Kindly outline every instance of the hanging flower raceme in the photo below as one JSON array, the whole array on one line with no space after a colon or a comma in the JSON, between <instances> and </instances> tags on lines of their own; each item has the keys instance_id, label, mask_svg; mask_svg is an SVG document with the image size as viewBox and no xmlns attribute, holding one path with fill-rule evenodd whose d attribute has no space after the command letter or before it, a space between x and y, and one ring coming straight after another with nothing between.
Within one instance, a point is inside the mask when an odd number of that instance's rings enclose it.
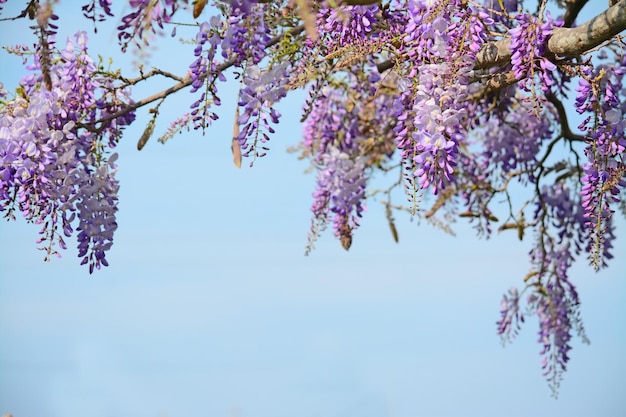
<instances>
[{"instance_id":1,"label":"hanging flower raceme","mask_svg":"<svg viewBox=\"0 0 626 417\"><path fill-rule=\"evenodd\" d=\"M512 289L503 299L500 319L498 323L498 332L506 342L516 334L526 315L535 313L539 320L539 337L538 341L541 345L542 366L555 395L569 359L568 353L571 348L570 338L575 330L583 341L588 343L579 314L580 300L575 287L569 280L568 273L576 255L581 252L585 233L584 226L585 220L576 195L563 181L551 186L543 186L534 214L534 218L538 229L545 231L537 234L537 242L530 252L530 257L533 267L525 279L528 283L526 290L532 291L527 300L527 313L520 313L518 290Z\"/></svg>"},{"instance_id":2,"label":"hanging flower raceme","mask_svg":"<svg viewBox=\"0 0 626 417\"><path fill-rule=\"evenodd\" d=\"M396 141L403 158L411 158L407 165L415 168L413 175L421 188L430 188L435 195L454 179L454 173L459 144L464 141L467 133L466 123L467 111L463 104L467 94L467 74L469 67L460 67L456 75L456 82L451 84L445 78L450 69L447 63L423 65L420 69L418 84L405 100L411 101L411 108L407 114L399 114L396 130L398 134Z\"/></svg>"},{"instance_id":3,"label":"hanging flower raceme","mask_svg":"<svg viewBox=\"0 0 626 417\"><path fill-rule=\"evenodd\" d=\"M430 5L423 1L410 1L408 6L409 20L405 30L405 36L402 41L408 46L407 56L417 64L431 61L436 58L443 58L447 56L447 49L449 37L446 29L451 25L450 13L441 13L433 15ZM409 78L416 74L410 73ZM444 12L450 11L448 7Z\"/></svg>"},{"instance_id":4,"label":"hanging flower raceme","mask_svg":"<svg viewBox=\"0 0 626 417\"><path fill-rule=\"evenodd\" d=\"M551 36L553 27L557 27L562 25L562 21L553 21L549 12L546 12L546 21L541 23L534 16L527 14L518 14L515 18L520 25L510 30L511 39L510 48L512 53L511 60L512 67L516 78L520 81L518 85L522 89L526 91L532 91L534 83L534 75L538 76L542 91L549 91L551 87L555 82L552 72L556 69L556 65L545 57L547 39Z\"/></svg>"},{"instance_id":5,"label":"hanging flower raceme","mask_svg":"<svg viewBox=\"0 0 626 417\"><path fill-rule=\"evenodd\" d=\"M532 294L528 300L529 307L536 312L539 323L538 341L542 346L540 353L542 357L542 367L555 396L563 375L566 370L569 359L568 353L571 349L571 342L572 332L577 320L579 300L575 291L568 281L557 279L546 284L544 288ZM559 253L553 253L552 256L559 256Z\"/></svg>"},{"instance_id":6,"label":"hanging flower raceme","mask_svg":"<svg viewBox=\"0 0 626 417\"><path fill-rule=\"evenodd\" d=\"M626 59L621 66L614 67L606 66L594 71L585 68L577 89L576 108L579 113L592 112L596 117L587 117L579 127L586 132L587 146L585 150L587 161L583 166L584 175L582 179L583 187L581 193L589 238L589 246L592 264L596 269L606 265L605 260L612 257L609 250L612 246L611 237L613 210L611 206L618 202L620 193L626 186L626 122L623 117L626 112L626 104L623 97L624 91L623 79L626 72Z\"/></svg>"},{"instance_id":7,"label":"hanging flower raceme","mask_svg":"<svg viewBox=\"0 0 626 417\"><path fill-rule=\"evenodd\" d=\"M269 149L266 144L270 138L268 133L272 135L275 131L272 125L278 124L281 114L272 106L286 95L286 86L289 81L289 68L287 64L280 64L264 72L258 66L252 65L247 68L242 78L243 86L240 91L238 105L241 110L237 122L241 127L238 137L239 145L243 151L243 156L263 157Z\"/></svg>"},{"instance_id":8,"label":"hanging flower raceme","mask_svg":"<svg viewBox=\"0 0 626 417\"><path fill-rule=\"evenodd\" d=\"M216 84L217 80L224 82L227 81L222 71L218 71L217 64L215 59L218 46L221 42L220 32L222 23L217 16L213 16L209 20L202 23L199 27L196 37L196 46L194 49L194 55L196 58L189 67L192 82L190 92L195 93L201 91L200 97L190 105L191 111L190 113L191 119L186 118L187 123L191 121L195 129L204 129L214 120L218 119L217 114L209 109L214 105L220 106L220 101Z\"/></svg>"},{"instance_id":9,"label":"hanging flower raceme","mask_svg":"<svg viewBox=\"0 0 626 417\"><path fill-rule=\"evenodd\" d=\"M343 151L354 148L356 139L358 140L359 132L355 117L348 110L345 104L346 93L339 89L324 87L314 101L311 111L304 123L303 134L303 145L308 148L316 161L320 162L327 153L333 148Z\"/></svg>"},{"instance_id":10,"label":"hanging flower raceme","mask_svg":"<svg viewBox=\"0 0 626 417\"><path fill-rule=\"evenodd\" d=\"M378 19L377 15L380 11L378 5L370 5L366 6L349 6L321 9L318 13L318 27L330 36L323 42L331 49L335 46L341 46L352 45L368 38L372 36L372 30Z\"/></svg>"},{"instance_id":11,"label":"hanging flower raceme","mask_svg":"<svg viewBox=\"0 0 626 417\"><path fill-rule=\"evenodd\" d=\"M313 195L315 200L312 206L313 218L307 252L312 249L312 244L331 221L336 235L346 250L350 247L353 232L358 226L364 208L365 188L372 166L384 166L394 152L392 125L395 121L393 108L394 100L393 94L387 94L393 91L394 77L385 80L377 74L351 74L339 82L319 88L314 84L309 92L310 96L306 101L303 140L300 146L303 156L309 157L317 172L317 187Z\"/></svg>"},{"instance_id":12,"label":"hanging flower raceme","mask_svg":"<svg viewBox=\"0 0 626 417\"><path fill-rule=\"evenodd\" d=\"M133 43L139 46L148 46L152 37L164 29L164 25L170 22L180 6L180 2L176 0L129 0L129 5L133 11L122 17L121 23L118 27L118 39L123 51L126 51L129 44ZM107 2L101 2L103 8L107 10Z\"/></svg>"},{"instance_id":13,"label":"hanging flower raceme","mask_svg":"<svg viewBox=\"0 0 626 417\"><path fill-rule=\"evenodd\" d=\"M248 62L254 65L258 64L267 55L266 46L270 40L269 29L265 22L265 16L263 8L259 6L254 6L246 8L237 6L233 4L230 15L228 16L226 25L227 27L221 44L222 56L227 59L233 60L235 66L241 66L244 62Z\"/></svg>"},{"instance_id":14,"label":"hanging flower raceme","mask_svg":"<svg viewBox=\"0 0 626 417\"><path fill-rule=\"evenodd\" d=\"M115 220L118 184L115 178L115 154L109 155L107 149L115 146L123 128L134 120L133 112L124 112L102 124L99 129L88 130L80 126L91 126L118 113L129 103L128 92L107 76L97 73L97 68L87 54L87 35L83 31L67 42L59 60L55 60L50 68L51 90L46 89L42 74L37 72L23 79L17 96L0 107L0 208L12 220L16 211L20 211L27 221L41 225L39 242L47 257L60 254L54 247L67 248L64 238L72 236L74 222L78 220L78 248L84 264L89 264L90 271L107 265L106 252L112 245L114 232L117 227ZM38 60L30 68L35 71L39 70Z\"/></svg>"},{"instance_id":15,"label":"hanging flower raceme","mask_svg":"<svg viewBox=\"0 0 626 417\"><path fill-rule=\"evenodd\" d=\"M509 289L508 294L504 294L500 306L500 319L497 323L497 329L498 333L502 338L503 343L511 341L518 333L521 328L521 323L523 323L525 319L525 314L520 309L520 295L518 289L514 287Z\"/></svg>"},{"instance_id":16,"label":"hanging flower raceme","mask_svg":"<svg viewBox=\"0 0 626 417\"><path fill-rule=\"evenodd\" d=\"M521 101L501 112L492 114L486 122L477 129L484 137L484 158L504 177L513 170L522 169L527 175L518 177L519 179L526 178L533 180L533 171L538 164L537 156L544 142L552 137L552 130L550 126L550 116L548 111L545 107L539 115L535 114L530 102Z\"/></svg>"},{"instance_id":17,"label":"hanging flower raceme","mask_svg":"<svg viewBox=\"0 0 626 417\"><path fill-rule=\"evenodd\" d=\"M434 2L424 1L411 1L408 6L409 20L402 40L406 49L407 62L398 63L405 69L401 90L395 105L397 121L395 128L397 145L405 168L412 173L405 176L412 189L429 188L435 195L454 181L459 147L467 138L468 120L472 117L473 107L468 105L468 88L474 64L474 57L488 36L483 28L493 23L492 19L482 11L474 13L471 8L459 1Z\"/></svg>"},{"instance_id":18,"label":"hanging flower raceme","mask_svg":"<svg viewBox=\"0 0 626 417\"><path fill-rule=\"evenodd\" d=\"M351 247L353 231L359 226L358 220L362 215L364 209L365 191L367 180L367 176L365 172L366 164L366 158L362 156L354 156L333 147L325 154L318 168L317 185L313 195L315 200L311 208L314 216L312 222L312 229L309 237L310 247L328 221L332 221L335 234L340 240L343 247L347 250Z\"/></svg>"}]
</instances>

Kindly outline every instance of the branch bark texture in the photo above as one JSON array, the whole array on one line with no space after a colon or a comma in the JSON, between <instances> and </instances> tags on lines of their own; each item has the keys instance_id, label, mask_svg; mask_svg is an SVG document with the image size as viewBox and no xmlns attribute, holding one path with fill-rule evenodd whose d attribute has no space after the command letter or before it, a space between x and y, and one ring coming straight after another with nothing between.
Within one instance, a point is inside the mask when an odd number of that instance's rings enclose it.
<instances>
[{"instance_id":1,"label":"branch bark texture","mask_svg":"<svg viewBox=\"0 0 626 417\"><path fill-rule=\"evenodd\" d=\"M626 29L626 0L622 0L604 12L579 27L573 28L554 28L552 37L548 40L548 52L559 57L574 57L603 43ZM512 54L510 48L510 38L490 43L483 47L476 57L475 69L485 69L509 62ZM137 109L189 86L193 82L188 74L178 83L169 88L131 104L126 108L99 121L101 128L110 120ZM226 61L217 67L217 71L223 71L232 66L234 61ZM304 31L303 25L291 29L292 35L298 34ZM282 40L283 34L271 40L267 46L271 46ZM385 63L379 64L379 71L382 72L393 65L390 61L387 67ZM350 2L365 2L366 3L373 0L346 0ZM511 75L505 74L505 78Z\"/></svg>"},{"instance_id":2,"label":"branch bark texture","mask_svg":"<svg viewBox=\"0 0 626 417\"><path fill-rule=\"evenodd\" d=\"M621 0L620 2L609 8L604 12L580 26L575 28L555 28L547 46L548 53L560 57L575 57L599 45L626 30L626 0ZM512 54L510 48L510 37L497 42L486 44L477 55L475 69L483 69L503 64L509 61Z\"/></svg>"}]
</instances>

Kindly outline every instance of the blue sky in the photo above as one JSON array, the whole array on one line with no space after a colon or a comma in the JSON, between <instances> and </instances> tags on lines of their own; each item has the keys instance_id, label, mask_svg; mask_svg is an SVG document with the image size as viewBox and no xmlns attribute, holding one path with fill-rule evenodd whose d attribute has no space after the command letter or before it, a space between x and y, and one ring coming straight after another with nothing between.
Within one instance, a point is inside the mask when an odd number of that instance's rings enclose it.
<instances>
[{"instance_id":1,"label":"blue sky","mask_svg":"<svg viewBox=\"0 0 626 417\"><path fill-rule=\"evenodd\" d=\"M48 264L36 247L37 228L24 222L0 223L0 413L11 412L16 417L196 417L278 417L555 416L621 416L626 408L626 326L625 239L617 240L611 268L596 274L581 260L570 273L581 293L583 318L592 343L589 347L575 339L571 362L557 400L553 399L541 373L536 318L531 318L516 341L503 349L495 331L501 295L525 276L530 241L519 242L512 232L481 241L464 223L456 226L457 238L397 215L401 243L393 244L382 208L371 203L349 253L327 232L309 257L304 256L314 176L301 174L307 165L285 151L300 138L300 93L282 105L283 117L268 156L238 171L231 162L230 147L235 86L224 87L222 118L204 137L196 131L177 136L164 146L153 140L139 153L135 147L147 120L144 115L127 133L119 146L120 210L115 244L108 257L111 266L90 276L79 264L73 247ZM169 41L153 52L152 63L181 74L192 59L192 48ZM91 43L92 54L113 55L120 67L134 58L119 56L112 21L100 27L98 40ZM157 132L162 131L196 99L182 91L163 107ZM66 1L59 4L60 24L67 35L79 27L90 31L90 23L80 19L78 6ZM0 44L13 44L32 40L24 22L1 22ZM3 53L0 79L9 89L21 76L20 62ZM5 9L4 16L13 15L21 4L13 0ZM138 88L136 98L149 92ZM625 232L623 218L617 234Z\"/></svg>"}]
</instances>

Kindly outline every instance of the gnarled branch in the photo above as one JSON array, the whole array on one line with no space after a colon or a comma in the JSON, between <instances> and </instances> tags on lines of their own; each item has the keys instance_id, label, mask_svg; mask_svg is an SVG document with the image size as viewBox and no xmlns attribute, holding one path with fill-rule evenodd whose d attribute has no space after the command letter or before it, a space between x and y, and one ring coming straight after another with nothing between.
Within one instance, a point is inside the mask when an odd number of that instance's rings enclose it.
<instances>
[{"instance_id":1,"label":"gnarled branch","mask_svg":"<svg viewBox=\"0 0 626 417\"><path fill-rule=\"evenodd\" d=\"M547 44L547 53L559 57L575 57L597 46L626 30L626 1L622 0L599 15L580 26L575 28L555 28ZM488 43L477 53L475 69L481 69L488 68L509 62L512 54L510 47L510 38L499 41Z\"/></svg>"}]
</instances>

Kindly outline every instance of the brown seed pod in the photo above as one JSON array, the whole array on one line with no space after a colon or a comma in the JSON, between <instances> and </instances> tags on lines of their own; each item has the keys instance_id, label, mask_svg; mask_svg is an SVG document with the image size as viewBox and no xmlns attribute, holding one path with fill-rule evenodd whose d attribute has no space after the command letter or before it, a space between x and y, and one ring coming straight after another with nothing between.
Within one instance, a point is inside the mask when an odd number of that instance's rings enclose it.
<instances>
[{"instance_id":1,"label":"brown seed pod","mask_svg":"<svg viewBox=\"0 0 626 417\"><path fill-rule=\"evenodd\" d=\"M194 0L193 5L193 15L194 19L197 19L202 12L204 8L208 2L208 0Z\"/></svg>"}]
</instances>

